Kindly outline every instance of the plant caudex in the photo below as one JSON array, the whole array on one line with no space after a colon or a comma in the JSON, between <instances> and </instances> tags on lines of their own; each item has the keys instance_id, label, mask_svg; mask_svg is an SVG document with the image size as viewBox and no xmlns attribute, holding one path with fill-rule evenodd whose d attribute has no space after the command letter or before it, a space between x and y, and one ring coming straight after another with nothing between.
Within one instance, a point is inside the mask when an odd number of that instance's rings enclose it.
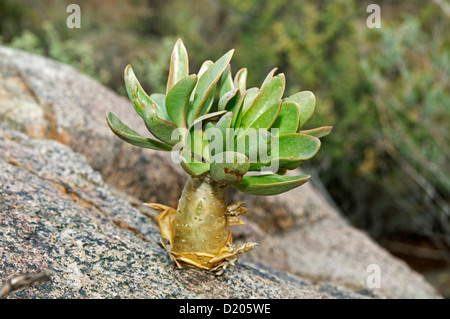
<instances>
[{"instance_id":1,"label":"plant caudex","mask_svg":"<svg viewBox=\"0 0 450 319\"><path fill-rule=\"evenodd\" d=\"M242 68L232 77L230 62L234 51L230 50L215 62L205 60L197 74L189 74L188 54L180 38L175 45L171 56L169 75L165 94L157 93L148 95L138 81L130 65L126 67L124 75L127 93L135 109L154 138L144 137L127 126L112 113L108 112L106 118L111 130L121 139L136 146L158 150L176 152L180 164L189 176L176 209L159 204L147 204L162 211L157 217L163 244L178 267L189 266L221 273L226 266L236 261L239 253L246 252L255 247L256 243L247 243L237 246L232 243L230 226L245 224L237 217L247 211L240 202L227 205L227 187L230 186L242 192L257 195L275 195L288 191L305 183L311 178L307 175L285 176L286 171L295 169L304 161L313 157L321 145L320 138L330 133L331 127L327 126L306 130L301 128L312 115L315 107L315 96L309 91L300 92L284 98L285 80L284 74L275 75L276 68L269 73L260 87L246 88L247 69Z\"/></svg>"}]
</instances>

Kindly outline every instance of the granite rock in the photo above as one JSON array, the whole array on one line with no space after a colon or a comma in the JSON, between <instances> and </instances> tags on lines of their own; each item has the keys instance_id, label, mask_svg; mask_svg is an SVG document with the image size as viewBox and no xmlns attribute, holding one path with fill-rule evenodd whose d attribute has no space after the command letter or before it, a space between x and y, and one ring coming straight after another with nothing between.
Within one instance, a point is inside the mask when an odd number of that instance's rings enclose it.
<instances>
[{"instance_id":1,"label":"granite rock","mask_svg":"<svg viewBox=\"0 0 450 319\"><path fill-rule=\"evenodd\" d=\"M159 243L159 231L152 217L152 211L134 202L134 208L130 203L127 196L104 183L100 174L91 168L82 156L56 141L32 139L16 131L0 129L0 282L19 274L36 272L46 269L53 270L52 281L30 286L9 294L8 298L226 298L361 298L368 297L337 285L313 285L309 280L250 263L240 263L230 268L221 276L193 269L177 269Z\"/></svg>"}]
</instances>

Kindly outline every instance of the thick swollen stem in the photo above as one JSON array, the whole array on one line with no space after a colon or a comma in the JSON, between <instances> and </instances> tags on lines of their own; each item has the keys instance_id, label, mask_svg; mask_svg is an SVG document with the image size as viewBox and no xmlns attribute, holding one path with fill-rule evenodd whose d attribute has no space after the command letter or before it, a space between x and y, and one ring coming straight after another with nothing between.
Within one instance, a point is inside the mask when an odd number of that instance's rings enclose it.
<instances>
[{"instance_id":1,"label":"thick swollen stem","mask_svg":"<svg viewBox=\"0 0 450 319\"><path fill-rule=\"evenodd\" d=\"M184 188L181 198L180 198L174 221L172 237L172 251L177 254L192 253L200 253L204 254L217 255L229 240L230 230L227 215L227 185L222 185L215 182L209 178L199 178L189 177Z\"/></svg>"},{"instance_id":2,"label":"thick swollen stem","mask_svg":"<svg viewBox=\"0 0 450 319\"><path fill-rule=\"evenodd\" d=\"M248 210L242 207L242 202L232 204L227 207L227 185L219 184L207 176L203 178L189 177L181 196L177 210L160 204L154 203L148 205L162 211L157 217L158 224L161 232L161 242L179 268L186 266L209 270L221 274L226 267L238 260L238 254L248 252L258 244L250 242L235 246L232 241L230 226L244 224L237 216L241 215Z\"/></svg>"}]
</instances>

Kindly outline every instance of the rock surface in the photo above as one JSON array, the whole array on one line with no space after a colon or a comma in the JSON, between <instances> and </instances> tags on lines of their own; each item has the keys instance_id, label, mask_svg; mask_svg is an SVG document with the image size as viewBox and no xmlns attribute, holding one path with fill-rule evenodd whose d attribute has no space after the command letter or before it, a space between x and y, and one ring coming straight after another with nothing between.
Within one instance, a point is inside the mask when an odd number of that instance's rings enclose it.
<instances>
[{"instance_id":1,"label":"rock surface","mask_svg":"<svg viewBox=\"0 0 450 319\"><path fill-rule=\"evenodd\" d=\"M119 96L68 66L40 57L16 50L0 47L0 120L6 128L18 130L34 138L57 140L84 156L93 169L99 172L105 182L99 189L104 189L108 183L129 196L111 212L112 216L121 211L119 217L111 217L132 226L126 233L137 233L152 241L144 243L152 248L141 256L145 258L168 262L156 244L158 235L136 208L129 214L129 207L118 209L122 205L133 205L143 211L139 201L156 202L175 207L186 177L181 168L170 160L170 154L134 147L122 142L111 133L105 122L105 112L111 111L140 133L147 134L143 124L133 110L129 101ZM260 243L259 248L241 257L241 261L273 271L283 271L291 274L273 277L277 279L304 283L306 278L322 287L345 287L357 294L386 298L432 298L440 296L420 275L409 269L405 263L393 257L377 245L365 234L349 225L313 186L309 183L288 193L269 197L257 197L230 191L230 196L235 200L246 200L250 211L246 216L247 226L234 227L233 231L239 240L255 240ZM104 199L85 218L94 218L107 224L108 235L98 232L94 238L101 237L100 244L117 237L109 236L119 228L105 223L111 213L101 213L108 204ZM381 289L368 289L366 282L368 276L367 267L372 264L380 265L381 273ZM195 278L202 278L210 283L223 280L189 270L165 274L170 277L195 272ZM81 192L91 200L103 192L92 186L85 186L91 191ZM79 200L80 189L72 193L72 186L65 190L69 196ZM73 172L82 184L82 168L73 168ZM136 253L127 252L124 257L133 261L143 250ZM297 288L288 288L294 292L290 296L305 297ZM247 271L245 266L236 266L237 272ZM55 193L55 204L62 200L59 193ZM71 233L72 229L68 223L61 227ZM102 263L96 262L98 273L102 271ZM3 156L5 162L17 168L7 157ZM82 274L79 266L72 273ZM309 297L319 296L317 289ZM155 212L147 210L145 214L152 216ZM104 251L99 245L92 250ZM116 283L125 286L123 278ZM7 278L2 273L7 270L0 269L0 276ZM8 268L8 276L15 271ZM191 296L188 290L185 297ZM278 292L271 295L276 298Z\"/></svg>"},{"instance_id":2,"label":"rock surface","mask_svg":"<svg viewBox=\"0 0 450 319\"><path fill-rule=\"evenodd\" d=\"M45 269L52 269L54 273L52 281L23 289L7 296L11 298L240 298L356 298L365 297L336 285L314 286L308 280L247 263L237 265L218 277L211 273L190 269L177 270L166 252L159 244L159 231L153 220L121 198L120 194L103 182L102 177L86 163L83 157L55 141L33 140L18 132L0 129L0 234L0 279L4 280L19 273L34 272Z\"/></svg>"}]
</instances>

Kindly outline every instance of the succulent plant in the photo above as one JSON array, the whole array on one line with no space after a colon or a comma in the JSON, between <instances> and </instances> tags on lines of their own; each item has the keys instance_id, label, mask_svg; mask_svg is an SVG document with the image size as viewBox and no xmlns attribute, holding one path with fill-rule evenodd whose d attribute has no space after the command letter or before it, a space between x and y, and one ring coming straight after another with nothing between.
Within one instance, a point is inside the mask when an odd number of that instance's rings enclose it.
<instances>
[{"instance_id":1,"label":"succulent plant","mask_svg":"<svg viewBox=\"0 0 450 319\"><path fill-rule=\"evenodd\" d=\"M238 254L252 250L257 243L247 243L236 246L232 242L230 226L245 224L238 216L248 212L241 202L228 205L227 192L228 185L244 193L259 195L274 195L286 192L303 184L311 178L307 175L292 176L284 175L286 171L295 169L304 161L314 157L321 145L320 138L330 133L332 127L326 126L303 131L303 126L313 114L315 106L315 96L307 90L283 98L286 83L284 74L275 75L276 67L267 75L260 87L246 88L247 68L241 68L233 78L230 63L234 50L230 50L215 62L209 60L204 62L197 74L189 74L188 54L181 38L175 44L172 52L166 92L148 95L138 81L130 65L126 67L124 75L127 92L136 112L143 120L152 137L144 137L127 126L112 113L108 112L106 116L109 127L122 140L139 147L172 152L172 159L177 161L189 175L176 209L160 204L147 204L162 211L157 218L161 234L161 242L178 267L188 266L213 271L219 274L230 264L235 263Z\"/></svg>"}]
</instances>

